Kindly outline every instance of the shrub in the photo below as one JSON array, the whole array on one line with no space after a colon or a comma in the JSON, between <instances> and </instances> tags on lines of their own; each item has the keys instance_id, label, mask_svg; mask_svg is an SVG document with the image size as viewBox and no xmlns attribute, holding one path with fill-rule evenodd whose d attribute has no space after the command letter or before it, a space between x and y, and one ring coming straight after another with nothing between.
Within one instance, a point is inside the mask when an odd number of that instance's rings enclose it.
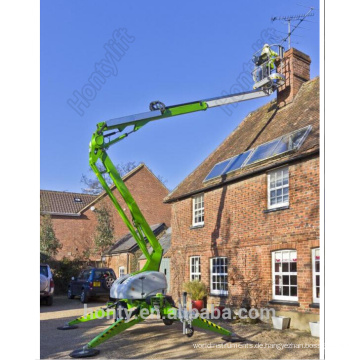
<instances>
[{"instance_id":1,"label":"shrub","mask_svg":"<svg viewBox=\"0 0 360 360\"><path fill-rule=\"evenodd\" d=\"M196 280L184 283L184 290L190 294L192 300L202 300L207 294L207 289L204 283L200 281Z\"/></svg>"}]
</instances>

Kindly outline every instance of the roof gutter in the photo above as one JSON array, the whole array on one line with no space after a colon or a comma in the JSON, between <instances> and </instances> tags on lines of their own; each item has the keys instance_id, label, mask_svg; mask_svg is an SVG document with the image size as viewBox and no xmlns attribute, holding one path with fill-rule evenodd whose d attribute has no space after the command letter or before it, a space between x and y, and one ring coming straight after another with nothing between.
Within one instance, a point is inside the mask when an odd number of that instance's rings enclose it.
<instances>
[{"instance_id":1,"label":"roof gutter","mask_svg":"<svg viewBox=\"0 0 360 360\"><path fill-rule=\"evenodd\" d=\"M82 215L79 213L63 213L53 212L45 211L41 211L41 214L48 215L64 216L73 217L79 217Z\"/></svg>"},{"instance_id":2,"label":"roof gutter","mask_svg":"<svg viewBox=\"0 0 360 360\"><path fill-rule=\"evenodd\" d=\"M272 164L252 171L248 173L239 175L237 176L216 184L210 185L206 187L202 188L196 190L179 196L175 198L169 199L162 201L165 203L170 203L178 201L202 192L222 187L226 184L229 184L243 179L248 178L276 167L297 161L305 158L310 157L318 153L319 153L319 148L315 150L308 153L302 154L296 157L278 162Z\"/></svg>"}]
</instances>

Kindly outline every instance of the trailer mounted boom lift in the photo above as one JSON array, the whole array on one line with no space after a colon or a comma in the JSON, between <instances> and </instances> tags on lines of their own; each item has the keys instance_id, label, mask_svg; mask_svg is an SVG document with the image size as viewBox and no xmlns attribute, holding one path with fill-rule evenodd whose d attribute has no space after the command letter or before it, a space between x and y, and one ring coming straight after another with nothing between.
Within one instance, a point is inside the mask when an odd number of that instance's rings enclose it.
<instances>
[{"instance_id":1,"label":"trailer mounted boom lift","mask_svg":"<svg viewBox=\"0 0 360 360\"><path fill-rule=\"evenodd\" d=\"M200 111L204 111L211 108L268 96L272 94L278 87L284 84L284 75L275 71L263 71L270 59L264 58L259 66L255 64L253 75L255 83L254 90L235 94L168 106L159 101L150 102L150 111L142 113L118 118L98 123L90 142L89 161L91 167L103 187L146 258L146 262L141 270L117 279L110 288L110 301L104 309L100 309L71 321L59 329L64 330L77 328L77 324L100 318L104 315L116 317L114 323L82 348L72 352L69 356L77 358L95 356L100 352L93 348L115 335L143 321L147 317L141 314L146 310L147 316L156 313L160 315L165 325L170 325L175 321L181 321L183 325L183 333L190 338L194 332L194 326L215 332L225 336L227 341L237 341L241 340L237 335L207 320L202 319L186 309L186 293L183 293L183 298L176 307L173 299L165 294L167 287L165 275L159 271L163 250L138 206L106 152L111 146L137 131L149 122ZM108 173L128 208L132 218L128 217L103 177L104 172ZM279 62L283 57L283 49L281 45L270 45L279 49ZM97 162L102 162L105 169L102 173L99 169ZM147 246L147 240L150 246L150 251ZM109 138L115 135L114 139Z\"/></svg>"}]
</instances>

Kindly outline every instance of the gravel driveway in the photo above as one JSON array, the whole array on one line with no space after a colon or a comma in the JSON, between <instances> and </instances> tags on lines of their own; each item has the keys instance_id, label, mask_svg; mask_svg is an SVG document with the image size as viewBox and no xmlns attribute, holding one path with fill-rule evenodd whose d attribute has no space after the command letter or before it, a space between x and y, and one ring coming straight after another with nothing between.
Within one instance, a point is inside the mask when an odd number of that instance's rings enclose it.
<instances>
[{"instance_id":1,"label":"gravel driveway","mask_svg":"<svg viewBox=\"0 0 360 360\"><path fill-rule=\"evenodd\" d=\"M152 358L157 359L181 359L188 358L217 359L221 358L230 359L319 359L319 339L311 337L309 333L291 330L279 331L273 330L267 325L247 325L227 323L222 324L247 340L242 343L225 343L218 334L196 330L192 339L182 335L182 326L179 322L171 326L165 326L161 320L148 320L112 338L98 347L101 352L96 358L111 359ZM111 324L113 320L96 320L81 324L78 329L65 331L57 330L57 327L84 313L83 306L78 299L69 300L65 297L55 297L53 306L41 306L40 321L41 338L40 343L40 358L69 358L69 354L72 350L80 348ZM93 301L88 304L89 311L104 306L105 300L101 302Z\"/></svg>"}]
</instances>

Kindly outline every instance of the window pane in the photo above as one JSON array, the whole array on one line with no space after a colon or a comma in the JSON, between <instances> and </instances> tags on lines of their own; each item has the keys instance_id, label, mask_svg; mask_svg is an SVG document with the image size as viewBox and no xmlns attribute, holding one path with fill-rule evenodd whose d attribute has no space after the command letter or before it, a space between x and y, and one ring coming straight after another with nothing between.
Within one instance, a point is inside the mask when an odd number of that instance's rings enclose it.
<instances>
[{"instance_id":1,"label":"window pane","mask_svg":"<svg viewBox=\"0 0 360 360\"><path fill-rule=\"evenodd\" d=\"M319 298L320 298L320 287L317 287L316 290L316 297Z\"/></svg>"},{"instance_id":2,"label":"window pane","mask_svg":"<svg viewBox=\"0 0 360 360\"><path fill-rule=\"evenodd\" d=\"M290 261L295 261L293 262L297 261L297 252L295 251L291 251L290 256Z\"/></svg>"},{"instance_id":3,"label":"window pane","mask_svg":"<svg viewBox=\"0 0 360 360\"><path fill-rule=\"evenodd\" d=\"M275 295L281 295L281 290L280 286L275 286Z\"/></svg>"},{"instance_id":4,"label":"window pane","mask_svg":"<svg viewBox=\"0 0 360 360\"><path fill-rule=\"evenodd\" d=\"M293 285L297 285L297 275L291 275L290 278L290 284Z\"/></svg>"},{"instance_id":5,"label":"window pane","mask_svg":"<svg viewBox=\"0 0 360 360\"><path fill-rule=\"evenodd\" d=\"M276 140L270 142L259 146L255 149L247 163L247 165L267 158L273 155L273 151L279 140L280 139L276 139Z\"/></svg>"},{"instance_id":6,"label":"window pane","mask_svg":"<svg viewBox=\"0 0 360 360\"><path fill-rule=\"evenodd\" d=\"M320 286L320 275L316 275L316 286Z\"/></svg>"},{"instance_id":7,"label":"window pane","mask_svg":"<svg viewBox=\"0 0 360 360\"><path fill-rule=\"evenodd\" d=\"M285 135L287 136L282 137L280 141L276 147L273 153L273 155L275 155L280 154L289 150L288 145L289 147L289 135Z\"/></svg>"},{"instance_id":8,"label":"window pane","mask_svg":"<svg viewBox=\"0 0 360 360\"><path fill-rule=\"evenodd\" d=\"M284 286L283 289L283 295L285 296L289 296L289 287L288 286Z\"/></svg>"},{"instance_id":9,"label":"window pane","mask_svg":"<svg viewBox=\"0 0 360 360\"><path fill-rule=\"evenodd\" d=\"M291 149L298 148L301 144L303 140L303 138L308 129L309 128L304 128L291 135L289 143L289 145Z\"/></svg>"},{"instance_id":10,"label":"window pane","mask_svg":"<svg viewBox=\"0 0 360 360\"><path fill-rule=\"evenodd\" d=\"M280 263L276 263L275 266L275 272L280 272Z\"/></svg>"},{"instance_id":11,"label":"window pane","mask_svg":"<svg viewBox=\"0 0 360 360\"><path fill-rule=\"evenodd\" d=\"M282 272L289 272L289 263L282 263Z\"/></svg>"},{"instance_id":12,"label":"window pane","mask_svg":"<svg viewBox=\"0 0 360 360\"><path fill-rule=\"evenodd\" d=\"M290 295L293 296L297 296L297 287L293 287L292 285Z\"/></svg>"},{"instance_id":13,"label":"window pane","mask_svg":"<svg viewBox=\"0 0 360 360\"><path fill-rule=\"evenodd\" d=\"M228 159L224 161L215 165L207 176L204 181L206 181L218 176L219 176L222 174L226 167L229 163L231 159Z\"/></svg>"},{"instance_id":14,"label":"window pane","mask_svg":"<svg viewBox=\"0 0 360 360\"><path fill-rule=\"evenodd\" d=\"M287 275L285 276L283 276L283 285L289 285L290 284L289 281L289 276Z\"/></svg>"},{"instance_id":15,"label":"window pane","mask_svg":"<svg viewBox=\"0 0 360 360\"><path fill-rule=\"evenodd\" d=\"M297 272L297 263L295 262L291 262L290 265L290 272Z\"/></svg>"},{"instance_id":16,"label":"window pane","mask_svg":"<svg viewBox=\"0 0 360 360\"><path fill-rule=\"evenodd\" d=\"M288 262L290 258L290 253L288 251L284 251L283 253L283 257L282 258L283 262Z\"/></svg>"},{"instance_id":17,"label":"window pane","mask_svg":"<svg viewBox=\"0 0 360 360\"><path fill-rule=\"evenodd\" d=\"M275 283L276 285L280 285L280 281L281 277L280 275L276 275L275 278Z\"/></svg>"},{"instance_id":18,"label":"window pane","mask_svg":"<svg viewBox=\"0 0 360 360\"><path fill-rule=\"evenodd\" d=\"M241 168L244 163L244 162L247 158L252 150L250 150L237 156L236 158L229 167L226 171L226 173L233 171L234 171Z\"/></svg>"},{"instance_id":19,"label":"window pane","mask_svg":"<svg viewBox=\"0 0 360 360\"><path fill-rule=\"evenodd\" d=\"M320 263L321 262L317 261L315 263L315 272L320 272Z\"/></svg>"}]
</instances>

